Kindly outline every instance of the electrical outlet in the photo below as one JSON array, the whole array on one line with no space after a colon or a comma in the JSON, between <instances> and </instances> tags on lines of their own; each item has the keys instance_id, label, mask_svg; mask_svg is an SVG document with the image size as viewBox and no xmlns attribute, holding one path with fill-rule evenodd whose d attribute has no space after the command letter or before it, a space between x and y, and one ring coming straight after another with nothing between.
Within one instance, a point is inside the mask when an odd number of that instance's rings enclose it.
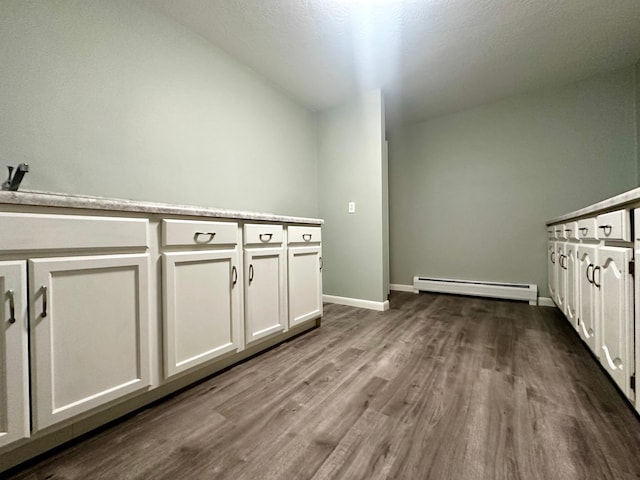
<instances>
[{"instance_id":1,"label":"electrical outlet","mask_svg":"<svg viewBox=\"0 0 640 480\"><path fill-rule=\"evenodd\" d=\"M351 214L356 213L356 203L352 201L353 202L348 202L348 213L350 213Z\"/></svg>"}]
</instances>

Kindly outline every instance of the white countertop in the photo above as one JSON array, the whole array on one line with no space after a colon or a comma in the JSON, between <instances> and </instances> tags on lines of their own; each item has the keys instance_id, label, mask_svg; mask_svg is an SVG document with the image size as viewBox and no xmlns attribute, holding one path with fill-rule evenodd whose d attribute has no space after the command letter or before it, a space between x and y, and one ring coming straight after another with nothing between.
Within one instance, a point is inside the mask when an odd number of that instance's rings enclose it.
<instances>
[{"instance_id":1,"label":"white countertop","mask_svg":"<svg viewBox=\"0 0 640 480\"><path fill-rule=\"evenodd\" d=\"M0 191L0 204L24 205L37 206L70 208L158 214L185 215L243 220L264 221L282 223L308 224L321 225L325 222L321 219L278 215L270 213L251 212L198 206L180 205L89 196L46 192L24 191L13 192L9 191Z\"/></svg>"},{"instance_id":2,"label":"white countertop","mask_svg":"<svg viewBox=\"0 0 640 480\"><path fill-rule=\"evenodd\" d=\"M546 225L550 225L564 222L607 210L612 210L626 207L631 204L640 202L640 188L635 188L635 189L628 191L586 207L566 214L553 219L546 222Z\"/></svg>"}]
</instances>

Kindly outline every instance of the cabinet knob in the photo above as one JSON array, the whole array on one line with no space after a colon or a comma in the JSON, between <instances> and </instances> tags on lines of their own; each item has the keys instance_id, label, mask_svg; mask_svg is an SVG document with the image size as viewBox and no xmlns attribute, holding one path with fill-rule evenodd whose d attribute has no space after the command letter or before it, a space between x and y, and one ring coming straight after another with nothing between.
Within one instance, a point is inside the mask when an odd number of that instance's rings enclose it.
<instances>
[{"instance_id":1,"label":"cabinet knob","mask_svg":"<svg viewBox=\"0 0 640 480\"><path fill-rule=\"evenodd\" d=\"M593 272L594 266L593 264L589 264L587 267L586 272L586 277L589 282L593 284ZM589 273L591 269L592 276L590 277Z\"/></svg>"},{"instance_id":2,"label":"cabinet knob","mask_svg":"<svg viewBox=\"0 0 640 480\"><path fill-rule=\"evenodd\" d=\"M41 286L42 296L42 310L41 317L43 318L47 317L47 297L48 289L46 285Z\"/></svg>"},{"instance_id":3,"label":"cabinet knob","mask_svg":"<svg viewBox=\"0 0 640 480\"><path fill-rule=\"evenodd\" d=\"M596 266L593 268L593 272L592 276L593 280L593 284L598 288L602 287L601 286L601 284L599 282L601 279L601 268L600 266ZM595 279L595 273L598 272L598 281L597 283Z\"/></svg>"},{"instance_id":4,"label":"cabinet knob","mask_svg":"<svg viewBox=\"0 0 640 480\"><path fill-rule=\"evenodd\" d=\"M603 229L604 234L608 236L609 235L611 234L612 229L612 225L601 225L603 226L598 226L598 228Z\"/></svg>"},{"instance_id":5,"label":"cabinet knob","mask_svg":"<svg viewBox=\"0 0 640 480\"><path fill-rule=\"evenodd\" d=\"M198 232L200 231L196 232L195 231L194 240L199 243L199 238L201 236L207 236L210 238L206 239L207 240L201 243L205 243L211 242L214 238L216 234L216 232Z\"/></svg>"},{"instance_id":6,"label":"cabinet knob","mask_svg":"<svg viewBox=\"0 0 640 480\"><path fill-rule=\"evenodd\" d=\"M14 293L12 289L8 290L6 294L8 298L9 302L9 306L10 312L8 320L8 323L13 324L16 322L15 314L15 310Z\"/></svg>"}]
</instances>

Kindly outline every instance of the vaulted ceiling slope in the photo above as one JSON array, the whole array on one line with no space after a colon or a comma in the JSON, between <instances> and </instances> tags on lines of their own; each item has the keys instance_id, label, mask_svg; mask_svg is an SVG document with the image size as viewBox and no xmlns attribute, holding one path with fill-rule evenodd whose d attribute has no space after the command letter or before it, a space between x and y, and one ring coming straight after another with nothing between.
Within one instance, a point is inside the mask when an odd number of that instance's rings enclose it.
<instances>
[{"instance_id":1,"label":"vaulted ceiling slope","mask_svg":"<svg viewBox=\"0 0 640 480\"><path fill-rule=\"evenodd\" d=\"M537 88L563 84L634 63L640 56L640 0L180 0L140 0L172 17L266 78L296 100L311 109L319 110L338 104L363 89L382 87L389 112L406 121L420 120Z\"/></svg>"}]
</instances>

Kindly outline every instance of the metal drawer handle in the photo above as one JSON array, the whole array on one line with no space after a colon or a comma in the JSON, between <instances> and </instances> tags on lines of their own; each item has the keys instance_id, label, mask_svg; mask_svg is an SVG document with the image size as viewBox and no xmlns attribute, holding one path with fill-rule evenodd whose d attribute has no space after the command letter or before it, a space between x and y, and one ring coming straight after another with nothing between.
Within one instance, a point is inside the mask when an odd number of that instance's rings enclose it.
<instances>
[{"instance_id":1,"label":"metal drawer handle","mask_svg":"<svg viewBox=\"0 0 640 480\"><path fill-rule=\"evenodd\" d=\"M312 234L306 233L307 234L303 234L302 237L304 241L310 241L312 237Z\"/></svg>"},{"instance_id":2,"label":"metal drawer handle","mask_svg":"<svg viewBox=\"0 0 640 480\"><path fill-rule=\"evenodd\" d=\"M589 282L589 283L593 283L593 270L594 266L593 264L589 264L587 267L586 272L586 277ZM591 268L592 275L590 278L589 273L589 272Z\"/></svg>"},{"instance_id":3,"label":"metal drawer handle","mask_svg":"<svg viewBox=\"0 0 640 480\"><path fill-rule=\"evenodd\" d=\"M322 270L323 266L323 259L320 255L319 259L320 267L319 266L320 271Z\"/></svg>"},{"instance_id":4,"label":"metal drawer handle","mask_svg":"<svg viewBox=\"0 0 640 480\"><path fill-rule=\"evenodd\" d=\"M569 233L573 230L571 229L565 229L564 231L568 233Z\"/></svg>"},{"instance_id":5,"label":"metal drawer handle","mask_svg":"<svg viewBox=\"0 0 640 480\"><path fill-rule=\"evenodd\" d=\"M232 286L235 286L237 282L238 279L237 274L237 270L235 266L233 266L232 269Z\"/></svg>"},{"instance_id":6,"label":"metal drawer handle","mask_svg":"<svg viewBox=\"0 0 640 480\"><path fill-rule=\"evenodd\" d=\"M42 294L42 310L41 317L43 318L47 317L47 298L48 290L47 286L43 285L41 288Z\"/></svg>"},{"instance_id":7,"label":"metal drawer handle","mask_svg":"<svg viewBox=\"0 0 640 480\"><path fill-rule=\"evenodd\" d=\"M6 294L9 300L9 302L10 314L8 319L8 323L13 324L16 322L15 313L14 293L12 289L8 290Z\"/></svg>"},{"instance_id":8,"label":"metal drawer handle","mask_svg":"<svg viewBox=\"0 0 640 480\"><path fill-rule=\"evenodd\" d=\"M557 229L555 230L556 234L563 232L562 231L562 229Z\"/></svg>"},{"instance_id":9,"label":"metal drawer handle","mask_svg":"<svg viewBox=\"0 0 640 480\"><path fill-rule=\"evenodd\" d=\"M252 264L250 264L249 269L249 282L250 284L253 280L254 276L254 268Z\"/></svg>"},{"instance_id":10,"label":"metal drawer handle","mask_svg":"<svg viewBox=\"0 0 640 480\"><path fill-rule=\"evenodd\" d=\"M612 225L605 225L597 227L603 229L604 234L608 236L609 235L611 234L612 229Z\"/></svg>"},{"instance_id":11,"label":"metal drawer handle","mask_svg":"<svg viewBox=\"0 0 640 480\"><path fill-rule=\"evenodd\" d=\"M551 261L554 265L556 263L555 260L555 251L551 251Z\"/></svg>"},{"instance_id":12,"label":"metal drawer handle","mask_svg":"<svg viewBox=\"0 0 640 480\"><path fill-rule=\"evenodd\" d=\"M602 287L601 286L601 284L595 281L595 275L596 271L598 272L599 280L601 280L601 268L600 266L596 266L593 270L593 276L592 274L593 280L593 284L598 288Z\"/></svg>"},{"instance_id":13,"label":"metal drawer handle","mask_svg":"<svg viewBox=\"0 0 640 480\"><path fill-rule=\"evenodd\" d=\"M199 232L195 232L194 239L197 243L198 241L199 236L207 236L211 237L205 242L209 242L213 240L216 234L216 232L201 232L197 231Z\"/></svg>"},{"instance_id":14,"label":"metal drawer handle","mask_svg":"<svg viewBox=\"0 0 640 480\"><path fill-rule=\"evenodd\" d=\"M579 229L583 236L586 236L588 232L588 227L580 227Z\"/></svg>"},{"instance_id":15,"label":"metal drawer handle","mask_svg":"<svg viewBox=\"0 0 640 480\"><path fill-rule=\"evenodd\" d=\"M273 237L273 233L260 233L259 236L260 241L267 242L271 241L272 237ZM267 238L266 239L264 238L263 237L263 236Z\"/></svg>"}]
</instances>

